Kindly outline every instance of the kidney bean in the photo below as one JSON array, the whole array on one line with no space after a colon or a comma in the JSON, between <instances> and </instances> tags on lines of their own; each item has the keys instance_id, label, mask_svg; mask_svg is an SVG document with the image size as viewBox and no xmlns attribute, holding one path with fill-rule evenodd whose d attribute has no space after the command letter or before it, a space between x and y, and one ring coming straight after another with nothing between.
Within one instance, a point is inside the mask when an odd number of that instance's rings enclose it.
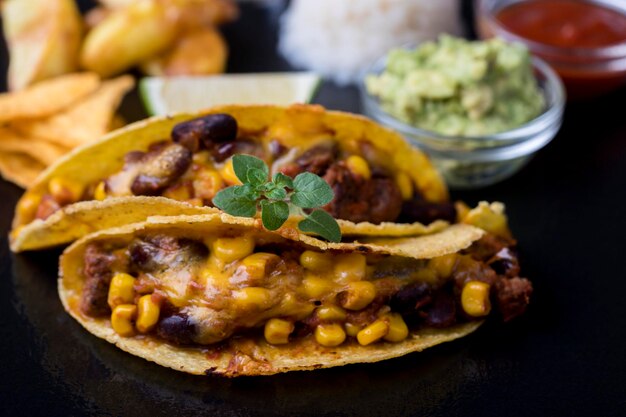
<instances>
[{"instance_id":1,"label":"kidney bean","mask_svg":"<svg viewBox=\"0 0 626 417\"><path fill-rule=\"evenodd\" d=\"M444 289L437 292L433 297L432 302L422 313L425 323L430 326L440 328L444 328L450 326L456 322L456 304L452 295Z\"/></svg>"},{"instance_id":2,"label":"kidney bean","mask_svg":"<svg viewBox=\"0 0 626 417\"><path fill-rule=\"evenodd\" d=\"M237 146L237 142L226 142L224 143L215 144L211 149L211 154L213 158L216 162L222 162L234 154L236 150Z\"/></svg>"},{"instance_id":3,"label":"kidney bean","mask_svg":"<svg viewBox=\"0 0 626 417\"><path fill-rule=\"evenodd\" d=\"M191 152L195 152L204 147L210 149L214 144L232 141L236 140L238 127L237 122L233 117L227 114L212 114L185 122L180 123L174 126L171 135L173 140L190 150Z\"/></svg>"},{"instance_id":4,"label":"kidney bean","mask_svg":"<svg viewBox=\"0 0 626 417\"><path fill-rule=\"evenodd\" d=\"M134 195L156 195L173 183L185 173L192 161L192 152L181 145L177 144L172 144L154 153L151 152L145 155L142 161L142 166L139 170L139 174L136 176L131 185L131 190Z\"/></svg>"},{"instance_id":5,"label":"kidney bean","mask_svg":"<svg viewBox=\"0 0 626 417\"><path fill-rule=\"evenodd\" d=\"M158 335L169 342L181 345L190 344L193 342L193 338L196 333L196 328L195 324L191 322L186 314L182 313L178 313L162 319L157 325L156 330Z\"/></svg>"},{"instance_id":6,"label":"kidney bean","mask_svg":"<svg viewBox=\"0 0 626 417\"><path fill-rule=\"evenodd\" d=\"M428 284L424 283L414 283L404 288L393 295L390 301L390 306L392 310L400 313L403 315L412 315L419 309L427 305L432 301L431 292Z\"/></svg>"},{"instance_id":7,"label":"kidney bean","mask_svg":"<svg viewBox=\"0 0 626 417\"><path fill-rule=\"evenodd\" d=\"M504 275L510 278L513 278L518 276L520 272L520 267L517 256L514 251L507 247L505 247L495 254L487 263L496 273L500 275Z\"/></svg>"}]
</instances>

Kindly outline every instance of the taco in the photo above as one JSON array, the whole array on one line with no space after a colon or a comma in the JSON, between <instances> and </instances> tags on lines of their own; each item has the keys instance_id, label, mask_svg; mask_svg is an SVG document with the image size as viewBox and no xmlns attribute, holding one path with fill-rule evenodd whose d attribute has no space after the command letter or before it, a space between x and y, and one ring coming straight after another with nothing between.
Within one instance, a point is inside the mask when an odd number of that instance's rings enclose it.
<instances>
[{"instance_id":1,"label":"taco","mask_svg":"<svg viewBox=\"0 0 626 417\"><path fill-rule=\"evenodd\" d=\"M323 208L339 220L344 235L374 235L403 236L429 233L440 230L455 219L455 207L449 203L446 186L425 155L411 146L400 136L361 116L326 110L319 106L295 105L290 107L233 105L214 108L200 113L145 120L109 134L100 141L75 150L43 173L18 203L11 233L11 249L17 251L42 248L69 242L85 233L145 220L147 216L180 210L180 214L208 213L212 211L212 199L220 189L238 183L232 167L232 154L243 153L260 157L271 167L272 173L282 172L292 176L304 171L312 172L323 177L333 187L335 199ZM150 203L128 200L139 197L150 198L163 197Z\"/></svg>"},{"instance_id":2,"label":"taco","mask_svg":"<svg viewBox=\"0 0 626 417\"><path fill-rule=\"evenodd\" d=\"M329 243L290 229L272 233L262 228L259 220L213 214L190 216L152 217L149 221L101 231L80 239L65 250L60 262L59 294L66 310L90 332L132 354L167 367L192 374L265 375L296 370L308 370L394 358L467 335L478 327L484 318L496 314L507 320L523 313L533 288L528 280L519 277L519 267L510 241L469 225L458 224L426 236L398 238L381 242L371 237L367 243Z\"/></svg>"}]
</instances>

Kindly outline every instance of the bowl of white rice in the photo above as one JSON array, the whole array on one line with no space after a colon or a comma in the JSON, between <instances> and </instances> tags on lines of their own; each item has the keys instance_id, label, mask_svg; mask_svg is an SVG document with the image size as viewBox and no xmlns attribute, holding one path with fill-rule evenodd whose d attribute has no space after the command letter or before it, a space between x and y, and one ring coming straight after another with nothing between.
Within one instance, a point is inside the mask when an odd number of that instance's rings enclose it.
<instances>
[{"instance_id":1,"label":"bowl of white rice","mask_svg":"<svg viewBox=\"0 0 626 417\"><path fill-rule=\"evenodd\" d=\"M281 18L280 38L278 47L281 54L295 67L316 71L325 77L341 84L357 83L360 74L369 64L392 48L403 44L415 44L425 40L435 39L440 33L461 34L460 4L458 0L292 0L288 9Z\"/></svg>"}]
</instances>

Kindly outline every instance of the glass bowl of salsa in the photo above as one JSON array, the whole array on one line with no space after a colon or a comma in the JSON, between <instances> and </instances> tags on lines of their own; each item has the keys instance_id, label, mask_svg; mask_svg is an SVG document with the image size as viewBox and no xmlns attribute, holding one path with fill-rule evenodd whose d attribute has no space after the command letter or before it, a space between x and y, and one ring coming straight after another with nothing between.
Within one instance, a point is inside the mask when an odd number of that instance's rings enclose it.
<instances>
[{"instance_id":1,"label":"glass bowl of salsa","mask_svg":"<svg viewBox=\"0 0 626 417\"><path fill-rule=\"evenodd\" d=\"M399 119L386 110L380 98L368 90L367 80L372 76L378 77L386 70L389 56L385 56L374 63L363 73L359 86L362 108L365 115L403 135L410 143L425 152L451 188L466 189L483 187L497 183L515 174L532 158L534 154L549 143L556 135L562 124L565 101L565 90L560 78L546 62L536 57L532 58L532 72L542 97L542 109L538 115L526 123L498 133L476 135L458 134L443 134Z\"/></svg>"},{"instance_id":2,"label":"glass bowl of salsa","mask_svg":"<svg viewBox=\"0 0 626 417\"><path fill-rule=\"evenodd\" d=\"M524 43L534 55L541 57L551 65L563 79L570 99L583 99L601 95L626 85L626 0L479 0L476 4L476 25L479 35L483 38L497 36L507 40Z\"/></svg>"}]
</instances>

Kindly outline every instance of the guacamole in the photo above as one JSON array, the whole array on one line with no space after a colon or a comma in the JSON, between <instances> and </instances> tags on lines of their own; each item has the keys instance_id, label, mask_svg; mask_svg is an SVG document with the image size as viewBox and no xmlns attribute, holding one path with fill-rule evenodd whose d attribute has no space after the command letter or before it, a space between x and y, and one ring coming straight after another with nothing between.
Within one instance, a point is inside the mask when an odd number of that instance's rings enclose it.
<instances>
[{"instance_id":1,"label":"guacamole","mask_svg":"<svg viewBox=\"0 0 626 417\"><path fill-rule=\"evenodd\" d=\"M388 55L385 70L379 75L368 76L366 86L369 93L378 97L383 110L404 122L423 129L447 135L478 136L501 132L520 126L538 116L544 108L544 99L533 73L529 52L522 44L509 43L497 38L485 41L471 41L444 35L436 42L427 42L412 50L394 49Z\"/></svg>"}]
</instances>

